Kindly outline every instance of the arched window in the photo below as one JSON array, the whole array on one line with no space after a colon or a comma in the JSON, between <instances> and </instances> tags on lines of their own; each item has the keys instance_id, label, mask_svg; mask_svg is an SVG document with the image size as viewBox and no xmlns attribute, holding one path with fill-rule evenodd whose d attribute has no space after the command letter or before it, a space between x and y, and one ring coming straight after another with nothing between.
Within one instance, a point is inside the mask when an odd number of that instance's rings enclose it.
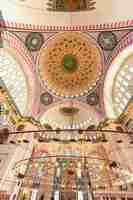
<instances>
[{"instance_id":1,"label":"arched window","mask_svg":"<svg viewBox=\"0 0 133 200\"><path fill-rule=\"evenodd\" d=\"M28 90L26 82L26 78L24 73L18 60L15 56L11 55L11 53L3 49L1 49L0 52L0 77L3 81L6 87L9 94L12 98L17 107L21 113L22 114L24 114L26 109L28 98Z\"/></svg>"},{"instance_id":2,"label":"arched window","mask_svg":"<svg viewBox=\"0 0 133 200\"><path fill-rule=\"evenodd\" d=\"M112 62L112 63L107 72L104 85L104 100L106 113L109 118L116 118L120 116L125 109L128 103L132 97L133 91L133 46L131 45L127 47L122 51L120 52Z\"/></svg>"}]
</instances>

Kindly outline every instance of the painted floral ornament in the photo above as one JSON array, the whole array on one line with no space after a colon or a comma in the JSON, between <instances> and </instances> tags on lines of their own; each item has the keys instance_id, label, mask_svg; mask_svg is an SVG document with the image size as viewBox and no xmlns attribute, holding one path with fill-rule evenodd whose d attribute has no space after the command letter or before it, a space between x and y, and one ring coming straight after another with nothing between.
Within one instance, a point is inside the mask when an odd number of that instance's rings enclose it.
<instances>
[{"instance_id":1,"label":"painted floral ornament","mask_svg":"<svg viewBox=\"0 0 133 200\"><path fill-rule=\"evenodd\" d=\"M40 99L41 103L47 106L48 105L52 103L53 102L53 98L51 94L47 92L43 93L42 93L40 97Z\"/></svg>"},{"instance_id":2,"label":"painted floral ornament","mask_svg":"<svg viewBox=\"0 0 133 200\"><path fill-rule=\"evenodd\" d=\"M32 51L36 51L40 50L41 47L44 42L44 39L42 34L40 33L33 32L29 34L28 35L26 39L25 44L28 49L28 50Z\"/></svg>"},{"instance_id":3,"label":"painted floral ornament","mask_svg":"<svg viewBox=\"0 0 133 200\"><path fill-rule=\"evenodd\" d=\"M97 105L99 103L99 99L98 95L94 92L92 93L91 94L87 96L87 103L90 105Z\"/></svg>"},{"instance_id":4,"label":"painted floral ornament","mask_svg":"<svg viewBox=\"0 0 133 200\"><path fill-rule=\"evenodd\" d=\"M114 48L117 44L117 39L116 35L112 32L101 32L98 37L98 42L102 49L105 50L113 50Z\"/></svg>"}]
</instances>

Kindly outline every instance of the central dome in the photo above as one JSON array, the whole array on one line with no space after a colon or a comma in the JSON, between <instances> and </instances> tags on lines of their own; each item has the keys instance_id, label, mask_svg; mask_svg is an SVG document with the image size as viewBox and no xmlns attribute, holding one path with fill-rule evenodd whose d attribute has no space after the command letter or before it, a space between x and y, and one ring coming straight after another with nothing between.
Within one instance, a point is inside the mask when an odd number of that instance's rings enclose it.
<instances>
[{"instance_id":1,"label":"central dome","mask_svg":"<svg viewBox=\"0 0 133 200\"><path fill-rule=\"evenodd\" d=\"M93 39L87 35L77 32L66 32L57 34L48 41L45 47L42 48L40 52L39 63L39 71L41 79L45 86L50 90L56 95L66 97L70 97L81 96L90 91L95 87L97 82L99 79L101 72L101 57L99 49L96 44L94 39Z\"/></svg>"}]
</instances>

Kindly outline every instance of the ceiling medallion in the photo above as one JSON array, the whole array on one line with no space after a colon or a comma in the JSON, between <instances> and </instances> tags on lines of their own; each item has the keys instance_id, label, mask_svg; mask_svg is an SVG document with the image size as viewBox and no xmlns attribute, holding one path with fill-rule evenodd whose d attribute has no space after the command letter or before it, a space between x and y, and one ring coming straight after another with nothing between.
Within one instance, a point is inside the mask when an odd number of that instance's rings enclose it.
<instances>
[{"instance_id":1,"label":"ceiling medallion","mask_svg":"<svg viewBox=\"0 0 133 200\"><path fill-rule=\"evenodd\" d=\"M53 98L52 95L47 92L43 93L42 93L40 97L40 100L42 104L47 105L51 104L53 102Z\"/></svg>"},{"instance_id":2,"label":"ceiling medallion","mask_svg":"<svg viewBox=\"0 0 133 200\"><path fill-rule=\"evenodd\" d=\"M41 49L40 53L39 62L39 69L40 77L47 89L51 91L55 95L67 98L72 98L85 95L86 94L94 89L100 77L102 68L101 59L101 54L98 47L96 46L96 42L90 37L78 32L67 32L63 33L60 33L48 41L47 45Z\"/></svg>"},{"instance_id":3,"label":"ceiling medallion","mask_svg":"<svg viewBox=\"0 0 133 200\"><path fill-rule=\"evenodd\" d=\"M42 34L40 33L33 32L29 34L28 35L26 39L25 44L28 49L28 50L32 51L36 51L40 50L41 47L44 42L44 39Z\"/></svg>"},{"instance_id":4,"label":"ceiling medallion","mask_svg":"<svg viewBox=\"0 0 133 200\"><path fill-rule=\"evenodd\" d=\"M51 11L62 11L66 12L65 11L69 12L78 11L91 10L89 11L96 9L95 6L96 2L93 0L49 0L48 4L47 2L48 8L48 10Z\"/></svg>"},{"instance_id":5,"label":"ceiling medallion","mask_svg":"<svg viewBox=\"0 0 133 200\"><path fill-rule=\"evenodd\" d=\"M99 99L98 95L94 92L90 94L87 96L87 103L90 105L97 105L99 103Z\"/></svg>"},{"instance_id":6,"label":"ceiling medallion","mask_svg":"<svg viewBox=\"0 0 133 200\"><path fill-rule=\"evenodd\" d=\"M68 55L66 54L63 59L63 65L66 72L71 73L75 71L76 71L76 70L78 66L76 58L72 55Z\"/></svg>"},{"instance_id":7,"label":"ceiling medallion","mask_svg":"<svg viewBox=\"0 0 133 200\"><path fill-rule=\"evenodd\" d=\"M112 32L101 32L98 37L98 42L99 44L103 50L113 50L117 44L117 39L116 35Z\"/></svg>"},{"instance_id":8,"label":"ceiling medallion","mask_svg":"<svg viewBox=\"0 0 133 200\"><path fill-rule=\"evenodd\" d=\"M72 116L78 113L79 112L79 108L73 107L62 107L61 106L60 111L63 115L67 115Z\"/></svg>"}]
</instances>

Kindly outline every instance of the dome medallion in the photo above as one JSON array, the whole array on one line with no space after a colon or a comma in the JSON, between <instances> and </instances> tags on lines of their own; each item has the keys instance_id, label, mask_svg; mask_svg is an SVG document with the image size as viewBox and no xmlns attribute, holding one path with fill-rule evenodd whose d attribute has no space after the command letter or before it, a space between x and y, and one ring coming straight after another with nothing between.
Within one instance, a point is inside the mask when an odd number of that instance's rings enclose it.
<instances>
[{"instance_id":1,"label":"dome medallion","mask_svg":"<svg viewBox=\"0 0 133 200\"><path fill-rule=\"evenodd\" d=\"M75 57L71 55L68 55L66 54L63 59L63 62L64 68L66 71L67 72L71 73L75 71L76 70L78 65L77 66L77 61Z\"/></svg>"},{"instance_id":2,"label":"dome medallion","mask_svg":"<svg viewBox=\"0 0 133 200\"><path fill-rule=\"evenodd\" d=\"M67 32L61 33L55 35L52 39L48 40L47 44L42 48L40 52L39 63L39 72L42 83L55 95L67 98L71 98L81 96L87 93L92 91L96 86L97 82L100 77L102 69L101 54L99 48L96 43L94 39L89 36L82 33L76 32Z\"/></svg>"}]
</instances>

